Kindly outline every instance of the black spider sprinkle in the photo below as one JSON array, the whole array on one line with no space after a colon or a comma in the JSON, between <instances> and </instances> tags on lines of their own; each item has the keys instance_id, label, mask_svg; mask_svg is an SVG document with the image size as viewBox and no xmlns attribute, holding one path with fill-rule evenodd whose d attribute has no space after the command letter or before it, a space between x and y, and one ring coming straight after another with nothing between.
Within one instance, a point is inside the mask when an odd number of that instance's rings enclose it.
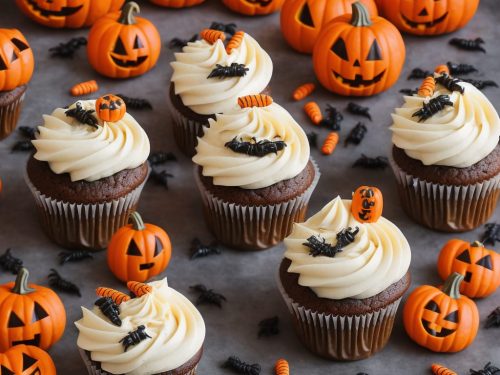
<instances>
[{"instance_id":1,"label":"black spider sprinkle","mask_svg":"<svg viewBox=\"0 0 500 375\"><path fill-rule=\"evenodd\" d=\"M460 63L447 62L447 65L451 75L466 75L471 73L478 72L478 71L473 65Z\"/></svg>"},{"instance_id":2,"label":"black spider sprinkle","mask_svg":"<svg viewBox=\"0 0 500 375\"><path fill-rule=\"evenodd\" d=\"M60 265L63 265L68 262L77 262L86 259L93 259L93 255L91 252L83 250L77 250L79 251L75 251L61 252L59 253Z\"/></svg>"},{"instance_id":3,"label":"black spider sprinkle","mask_svg":"<svg viewBox=\"0 0 500 375\"><path fill-rule=\"evenodd\" d=\"M314 236L310 236L303 245L310 249L310 255L314 257L321 256L334 257L335 255L343 250L343 248L354 242L355 238L359 231L359 229L357 226L354 230L350 227L346 228L337 233L336 238L338 242L334 245L327 243L325 238L321 237L320 235Z\"/></svg>"},{"instance_id":4,"label":"black spider sprinkle","mask_svg":"<svg viewBox=\"0 0 500 375\"><path fill-rule=\"evenodd\" d=\"M438 97L431 99L428 103L424 103L422 109L415 112L412 116L419 117L419 122L425 121L442 110L447 106L453 106L453 102L450 101L449 95L439 95Z\"/></svg>"},{"instance_id":5,"label":"black spider sprinkle","mask_svg":"<svg viewBox=\"0 0 500 375\"><path fill-rule=\"evenodd\" d=\"M147 99L130 97L122 94L117 94L116 96L120 97L124 102L127 108L127 109L144 110L152 110L153 108L151 103Z\"/></svg>"},{"instance_id":6,"label":"black spider sprinkle","mask_svg":"<svg viewBox=\"0 0 500 375\"><path fill-rule=\"evenodd\" d=\"M120 312L119 306L115 303L111 297L103 297L98 299L95 303L96 306L98 306L103 315L107 317L113 324L117 326L121 326L122 322L119 316Z\"/></svg>"},{"instance_id":7,"label":"black spider sprinkle","mask_svg":"<svg viewBox=\"0 0 500 375\"><path fill-rule=\"evenodd\" d=\"M26 152L33 151L35 148L31 140L26 140L22 141L18 141L15 143L14 144L11 149L11 152Z\"/></svg>"},{"instance_id":8,"label":"black spider sprinkle","mask_svg":"<svg viewBox=\"0 0 500 375\"><path fill-rule=\"evenodd\" d=\"M194 34L191 38L187 40L185 39L175 38L171 39L169 43L168 44L168 48L171 49L181 49L186 46L187 46L188 43L196 42L194 41L198 40L199 36L198 34Z\"/></svg>"},{"instance_id":9,"label":"black spider sprinkle","mask_svg":"<svg viewBox=\"0 0 500 375\"><path fill-rule=\"evenodd\" d=\"M445 87L447 90L452 91L457 91L463 94L465 90L461 85L458 84L463 80L461 80L457 78L453 78L446 74L443 74L436 78L435 79L436 83L437 83Z\"/></svg>"},{"instance_id":10,"label":"black spider sprinkle","mask_svg":"<svg viewBox=\"0 0 500 375\"><path fill-rule=\"evenodd\" d=\"M484 244L488 244L493 246L497 243L496 242L500 241L500 224L494 223L488 223L484 225L485 229L485 231L483 235L482 234L481 242Z\"/></svg>"},{"instance_id":11,"label":"black spider sprinkle","mask_svg":"<svg viewBox=\"0 0 500 375\"><path fill-rule=\"evenodd\" d=\"M491 365L491 362L488 362L484 367L484 368L480 370L476 370L470 369L470 374L473 375L494 375L500 372L500 369L495 366Z\"/></svg>"},{"instance_id":12,"label":"black spider sprinkle","mask_svg":"<svg viewBox=\"0 0 500 375\"><path fill-rule=\"evenodd\" d=\"M449 44L454 46L460 49L472 51L480 51L484 53L486 53L486 51L482 45L486 42L481 38L472 39L454 38L449 41Z\"/></svg>"},{"instance_id":13,"label":"black spider sprinkle","mask_svg":"<svg viewBox=\"0 0 500 375\"><path fill-rule=\"evenodd\" d=\"M206 304L212 304L222 308L222 302L226 301L226 298L221 294L217 293L212 289L208 289L205 285L201 284L196 284L198 285L190 286L190 289L194 290L200 294L196 302L197 305Z\"/></svg>"},{"instance_id":14,"label":"black spider sprinkle","mask_svg":"<svg viewBox=\"0 0 500 375\"><path fill-rule=\"evenodd\" d=\"M500 327L500 306L499 306L489 314L486 321L485 328L491 328L496 327L496 328Z\"/></svg>"},{"instance_id":15,"label":"black spider sprinkle","mask_svg":"<svg viewBox=\"0 0 500 375\"><path fill-rule=\"evenodd\" d=\"M210 73L207 78L220 78L218 79L233 77L240 77L245 76L249 69L244 64L233 63L229 66L223 66L217 63L216 66Z\"/></svg>"},{"instance_id":16,"label":"black spider sprinkle","mask_svg":"<svg viewBox=\"0 0 500 375\"><path fill-rule=\"evenodd\" d=\"M313 148L317 149L318 134L316 132L312 131L307 133L306 134L310 147Z\"/></svg>"},{"instance_id":17,"label":"black spider sprinkle","mask_svg":"<svg viewBox=\"0 0 500 375\"><path fill-rule=\"evenodd\" d=\"M278 315L273 317L269 318L263 320L258 323L259 330L258 333L258 337L267 337L271 336L278 335L280 331L279 328L279 319Z\"/></svg>"},{"instance_id":18,"label":"black spider sprinkle","mask_svg":"<svg viewBox=\"0 0 500 375\"><path fill-rule=\"evenodd\" d=\"M247 375L260 375L261 370L261 366L258 364L249 364L241 360L235 356L230 356L226 361L222 367L231 369L240 374Z\"/></svg>"},{"instance_id":19,"label":"black spider sprinkle","mask_svg":"<svg viewBox=\"0 0 500 375\"><path fill-rule=\"evenodd\" d=\"M11 254L11 250L12 249L8 248L3 255L0 256L0 265L4 271L7 271L12 273L13 274L17 274L19 271L23 266L23 261L20 259L15 257Z\"/></svg>"},{"instance_id":20,"label":"black spider sprinkle","mask_svg":"<svg viewBox=\"0 0 500 375\"><path fill-rule=\"evenodd\" d=\"M214 244L206 245L201 242L198 238L194 238L192 241L191 246L191 254L190 258L191 260L212 255L219 255L221 254L221 250Z\"/></svg>"},{"instance_id":21,"label":"black spider sprinkle","mask_svg":"<svg viewBox=\"0 0 500 375\"><path fill-rule=\"evenodd\" d=\"M148 335L145 330L146 329L144 325L139 325L135 331L133 331L129 332L127 336L123 337L119 342L123 345L125 353L131 345L132 346L139 344L142 341L152 337Z\"/></svg>"},{"instance_id":22,"label":"black spider sprinkle","mask_svg":"<svg viewBox=\"0 0 500 375\"><path fill-rule=\"evenodd\" d=\"M341 112L339 111L334 107L328 104L326 110L326 117L322 120L320 121L319 125L323 127L325 127L333 131L339 131L341 128L341 124L344 118Z\"/></svg>"},{"instance_id":23,"label":"black spider sprinkle","mask_svg":"<svg viewBox=\"0 0 500 375\"><path fill-rule=\"evenodd\" d=\"M174 176L166 171L167 170L159 171L153 167L150 174L149 179L150 180L155 181L157 184L162 185L168 190L169 188L168 180L169 178L173 178Z\"/></svg>"},{"instance_id":24,"label":"black spider sprinkle","mask_svg":"<svg viewBox=\"0 0 500 375\"><path fill-rule=\"evenodd\" d=\"M347 111L351 113L351 114L363 116L367 118L371 121L372 120L371 116L369 112L370 108L359 105L358 104L353 102L349 102L347 106Z\"/></svg>"},{"instance_id":25,"label":"black spider sprinkle","mask_svg":"<svg viewBox=\"0 0 500 375\"><path fill-rule=\"evenodd\" d=\"M149 163L153 166L159 165L168 162L173 161L177 161L176 155L171 152L163 152L159 151L157 152L152 152L148 158Z\"/></svg>"},{"instance_id":26,"label":"black spider sprinkle","mask_svg":"<svg viewBox=\"0 0 500 375\"><path fill-rule=\"evenodd\" d=\"M405 95L411 96L417 93L418 93L419 89L417 88L413 89L403 88L405 89L400 89L399 92Z\"/></svg>"},{"instance_id":27,"label":"black spider sprinkle","mask_svg":"<svg viewBox=\"0 0 500 375\"><path fill-rule=\"evenodd\" d=\"M73 38L69 40L69 41L65 43L61 43L56 46L49 49L52 58L56 57L61 58L73 58L76 51L81 47L87 45L87 39L84 37L76 37L78 38Z\"/></svg>"},{"instance_id":28,"label":"black spider sprinkle","mask_svg":"<svg viewBox=\"0 0 500 375\"><path fill-rule=\"evenodd\" d=\"M359 145L364 138L367 132L367 128L365 124L361 122L358 122L351 130L344 142L344 144L345 148L349 144Z\"/></svg>"},{"instance_id":29,"label":"black spider sprinkle","mask_svg":"<svg viewBox=\"0 0 500 375\"><path fill-rule=\"evenodd\" d=\"M51 269L51 271L48 276L49 280L49 285L53 288L59 290L59 291L77 295L77 296L81 297L81 293L79 288L73 283L67 280L62 278L62 277L55 269Z\"/></svg>"},{"instance_id":30,"label":"black spider sprinkle","mask_svg":"<svg viewBox=\"0 0 500 375\"><path fill-rule=\"evenodd\" d=\"M20 126L18 129L19 133L24 137L30 140L34 140L36 137L37 131L35 128L26 126Z\"/></svg>"},{"instance_id":31,"label":"black spider sprinkle","mask_svg":"<svg viewBox=\"0 0 500 375\"><path fill-rule=\"evenodd\" d=\"M408 80L415 79L423 79L433 74L432 73L432 72L420 69L421 68L416 68L412 70L410 74L407 78Z\"/></svg>"},{"instance_id":32,"label":"black spider sprinkle","mask_svg":"<svg viewBox=\"0 0 500 375\"><path fill-rule=\"evenodd\" d=\"M356 160L352 167L354 168L357 167L365 168L370 169L385 169L389 164L388 158L383 156L371 157L369 157L362 153L361 157Z\"/></svg>"},{"instance_id":33,"label":"black spider sprinkle","mask_svg":"<svg viewBox=\"0 0 500 375\"><path fill-rule=\"evenodd\" d=\"M248 142L236 139L238 137L234 137L231 141L225 143L225 147L226 147L237 153L246 154L250 156L256 156L261 157L271 153L277 154L277 152L282 150L288 145L283 141L272 141L264 139L257 142L255 138L252 138L252 142Z\"/></svg>"},{"instance_id":34,"label":"black spider sprinkle","mask_svg":"<svg viewBox=\"0 0 500 375\"><path fill-rule=\"evenodd\" d=\"M498 85L495 81L489 80L485 80L465 79L465 78L461 80L468 83L469 83L475 87L480 90L484 89L488 87L498 87Z\"/></svg>"},{"instance_id":35,"label":"black spider sprinkle","mask_svg":"<svg viewBox=\"0 0 500 375\"><path fill-rule=\"evenodd\" d=\"M75 118L77 120L82 124L86 124L93 127L97 129L98 127L98 120L93 114L96 110L84 110L81 103L77 102L74 108L69 109L65 111L66 116Z\"/></svg>"}]
</instances>

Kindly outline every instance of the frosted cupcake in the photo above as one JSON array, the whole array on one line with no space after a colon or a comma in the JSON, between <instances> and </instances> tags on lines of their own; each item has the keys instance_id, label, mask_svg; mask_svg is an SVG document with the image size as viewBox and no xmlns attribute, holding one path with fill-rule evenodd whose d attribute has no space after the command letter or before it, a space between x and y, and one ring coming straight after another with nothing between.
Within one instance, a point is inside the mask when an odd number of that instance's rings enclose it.
<instances>
[{"instance_id":1,"label":"frosted cupcake","mask_svg":"<svg viewBox=\"0 0 500 375\"><path fill-rule=\"evenodd\" d=\"M205 135L198 139L198 145L193 160L197 165L195 171L198 186L202 195L206 222L218 241L230 247L245 250L255 250L264 249L276 245L291 231L293 222L302 220L305 216L309 199L319 179L319 170L310 158L309 142L306 135L300 126L284 108L272 102L271 98L265 94L240 98L239 102L242 107L217 116L215 120L210 120L210 127L205 129Z\"/></svg>"},{"instance_id":2,"label":"frosted cupcake","mask_svg":"<svg viewBox=\"0 0 500 375\"><path fill-rule=\"evenodd\" d=\"M28 161L26 180L34 196L42 227L46 234L59 245L72 249L82 248L96 250L105 248L113 233L119 228L127 223L130 212L136 209L140 195L149 171L146 161L150 151L150 144L145 132L132 116L126 113L121 120L114 122L101 121L95 115L95 100L77 101L68 108L58 108L50 115L44 115L44 124L38 127L39 134L33 142L36 152ZM87 123L79 122L85 118L76 118L68 114L77 111L87 111Z\"/></svg>"},{"instance_id":3,"label":"frosted cupcake","mask_svg":"<svg viewBox=\"0 0 500 375\"><path fill-rule=\"evenodd\" d=\"M175 61L171 63L173 70L170 88L169 103L173 119L174 134L177 145L188 156L194 155L197 138L203 135L203 126L209 126L209 119L213 119L215 114L222 113L234 108L238 97L261 92L266 89L271 79L273 67L270 57L250 35L243 32L237 32L233 38L224 45L225 33L213 30L209 30L214 32L202 35L206 38L186 45L181 52L175 54ZM228 74L219 74L216 69L220 70L232 66L236 68Z\"/></svg>"},{"instance_id":4,"label":"frosted cupcake","mask_svg":"<svg viewBox=\"0 0 500 375\"><path fill-rule=\"evenodd\" d=\"M371 223L358 221L351 212L351 200L343 200L337 197L316 214L303 223L295 224L292 232L285 240L286 251L280 266L278 281L279 288L292 316L293 325L299 338L307 348L317 355L334 360L356 360L368 357L383 348L389 339L400 300L410 284L409 266L411 255L409 245L404 235L393 223L382 217Z\"/></svg>"},{"instance_id":5,"label":"frosted cupcake","mask_svg":"<svg viewBox=\"0 0 500 375\"><path fill-rule=\"evenodd\" d=\"M184 296L168 286L167 279L147 284L129 282L129 286L136 294L136 298L131 298L124 293L99 287L97 291L101 298L97 300L92 310L82 307L83 317L75 323L79 333L77 343L89 373L95 375L194 375L202 355L205 336L205 326L202 316L193 304Z\"/></svg>"},{"instance_id":6,"label":"frosted cupcake","mask_svg":"<svg viewBox=\"0 0 500 375\"><path fill-rule=\"evenodd\" d=\"M392 128L393 136L392 166L397 180L399 193L403 208L410 217L419 223L432 229L449 232L459 232L471 230L486 222L495 210L500 190L500 148L498 144L500 133L500 119L494 107L481 91L470 84L447 76L435 74L436 82L435 90L405 97L405 104L394 111Z\"/></svg>"}]
</instances>

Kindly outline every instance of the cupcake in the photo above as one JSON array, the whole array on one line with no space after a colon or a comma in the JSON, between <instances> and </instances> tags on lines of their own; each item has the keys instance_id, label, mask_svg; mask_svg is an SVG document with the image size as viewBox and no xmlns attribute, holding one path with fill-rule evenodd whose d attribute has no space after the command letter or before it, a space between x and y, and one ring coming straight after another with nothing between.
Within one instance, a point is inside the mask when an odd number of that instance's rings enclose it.
<instances>
[{"instance_id":1,"label":"cupcake","mask_svg":"<svg viewBox=\"0 0 500 375\"><path fill-rule=\"evenodd\" d=\"M173 70L168 101L173 119L174 137L179 148L188 156L194 156L197 137L203 136L203 126L209 126L209 119L213 119L217 113L223 113L234 108L238 97L261 92L266 89L272 76L273 66L270 57L250 35L243 32L237 32L231 41L226 44L234 46L229 49L224 43L225 33L213 30L206 30L202 33L205 39L190 43L179 53L175 53L175 61L171 63ZM220 70L231 66L235 67L234 71L220 75ZM219 72L214 71L219 68Z\"/></svg>"},{"instance_id":2,"label":"cupcake","mask_svg":"<svg viewBox=\"0 0 500 375\"><path fill-rule=\"evenodd\" d=\"M233 248L245 250L256 250L265 249L275 245L290 233L294 221L300 221L304 219L309 199L319 179L319 171L316 165L310 158L310 150L307 137L303 130L285 109L273 102L267 95L245 96L239 99L241 107L216 116L215 120L211 119L203 137L199 138L194 158L196 181L202 196L206 221L209 228L219 242Z\"/></svg>"},{"instance_id":3,"label":"cupcake","mask_svg":"<svg viewBox=\"0 0 500 375\"><path fill-rule=\"evenodd\" d=\"M286 251L279 268L278 285L292 318L294 328L300 340L312 352L327 359L338 360L359 360L370 356L385 346L391 334L398 306L403 295L410 285L409 265L411 256L409 244L398 227L383 217L373 222L359 222L351 212L352 202L337 197L316 214L303 223L296 223L291 234L285 240Z\"/></svg>"},{"instance_id":4,"label":"cupcake","mask_svg":"<svg viewBox=\"0 0 500 375\"><path fill-rule=\"evenodd\" d=\"M494 211L499 196L500 172L500 120L496 110L484 94L472 85L450 77L445 74L435 74L435 89L420 90L420 94L405 97L405 103L401 108L397 108L392 116L393 147L391 164L395 174L403 209L413 220L431 229L448 232L461 232L471 230L486 222Z\"/></svg>"},{"instance_id":5,"label":"cupcake","mask_svg":"<svg viewBox=\"0 0 500 375\"><path fill-rule=\"evenodd\" d=\"M137 297L131 299L127 294L105 288L98 288L97 291L100 296L92 310L82 307L83 317L75 323L78 330L77 346L90 374L97 375L123 374L130 375L195 375L197 366L202 356L205 336L205 326L202 316L193 304L184 296L168 286L167 279L146 284L130 282L129 287Z\"/></svg>"},{"instance_id":6,"label":"cupcake","mask_svg":"<svg viewBox=\"0 0 500 375\"><path fill-rule=\"evenodd\" d=\"M125 113L123 118L115 122L102 121L95 117L95 100L77 101L68 108L58 108L50 115L44 115L44 124L38 127L39 134L33 142L36 152L30 158L27 165L26 181L34 196L43 231L56 243L66 248L97 250L105 248L113 233L127 223L130 212L136 209L141 192L150 170L146 162L150 151L148 136L131 115ZM75 113L85 114L77 118L73 117ZM87 123L79 122L85 119Z\"/></svg>"},{"instance_id":7,"label":"cupcake","mask_svg":"<svg viewBox=\"0 0 500 375\"><path fill-rule=\"evenodd\" d=\"M34 59L32 50L25 38L19 30L15 29L0 29L0 141L12 133L16 126L18 121L27 88L27 84L30 80L34 69Z\"/></svg>"}]
</instances>

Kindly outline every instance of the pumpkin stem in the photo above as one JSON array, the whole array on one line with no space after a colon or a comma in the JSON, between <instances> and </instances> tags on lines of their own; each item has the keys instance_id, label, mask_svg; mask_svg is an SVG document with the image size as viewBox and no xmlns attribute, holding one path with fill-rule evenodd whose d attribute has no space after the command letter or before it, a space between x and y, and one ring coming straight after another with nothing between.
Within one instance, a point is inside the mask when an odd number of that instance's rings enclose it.
<instances>
[{"instance_id":1,"label":"pumpkin stem","mask_svg":"<svg viewBox=\"0 0 500 375\"><path fill-rule=\"evenodd\" d=\"M477 241L474 241L471 245L471 247L482 247L484 246L482 242L481 244L481 242L476 240Z\"/></svg>"},{"instance_id":2,"label":"pumpkin stem","mask_svg":"<svg viewBox=\"0 0 500 375\"><path fill-rule=\"evenodd\" d=\"M351 23L352 25L357 27L368 26L372 25L372 23L370 19L370 15L367 9L361 2L358 1L352 4L352 14Z\"/></svg>"},{"instance_id":3,"label":"pumpkin stem","mask_svg":"<svg viewBox=\"0 0 500 375\"><path fill-rule=\"evenodd\" d=\"M140 13L140 9L139 5L135 2L132 1L125 4L122 9L121 12L118 22L125 25L131 25L136 24L136 20L134 16L134 13Z\"/></svg>"},{"instance_id":4,"label":"pumpkin stem","mask_svg":"<svg viewBox=\"0 0 500 375\"><path fill-rule=\"evenodd\" d=\"M442 288L443 293L447 294L449 296L454 299L460 299L461 295L459 291L460 285L464 278L464 276L456 272L453 272L447 279L444 284Z\"/></svg>"},{"instance_id":5,"label":"pumpkin stem","mask_svg":"<svg viewBox=\"0 0 500 375\"><path fill-rule=\"evenodd\" d=\"M132 225L134 230L139 231L145 230L145 225L143 220L141 216L138 212L135 211L130 214L129 221L131 221Z\"/></svg>"},{"instance_id":6,"label":"pumpkin stem","mask_svg":"<svg viewBox=\"0 0 500 375\"><path fill-rule=\"evenodd\" d=\"M12 292L17 294L22 295L28 294L35 291L35 290L29 287L28 284L29 272L26 268L22 267L18 272L14 286L11 290Z\"/></svg>"}]
</instances>

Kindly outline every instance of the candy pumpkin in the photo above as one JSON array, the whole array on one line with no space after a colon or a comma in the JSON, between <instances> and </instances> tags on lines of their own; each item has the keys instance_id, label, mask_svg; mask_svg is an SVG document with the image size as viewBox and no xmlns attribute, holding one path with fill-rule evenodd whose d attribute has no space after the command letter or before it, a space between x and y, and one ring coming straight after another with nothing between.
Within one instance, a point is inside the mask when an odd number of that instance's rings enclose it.
<instances>
[{"instance_id":1,"label":"candy pumpkin","mask_svg":"<svg viewBox=\"0 0 500 375\"><path fill-rule=\"evenodd\" d=\"M33 284L28 284L29 271L23 267L19 272L15 281L0 286L0 350L5 351L13 346L21 344L38 346L43 349L48 349L60 339L65 329L66 317L64 306L55 292L48 288Z\"/></svg>"},{"instance_id":2,"label":"candy pumpkin","mask_svg":"<svg viewBox=\"0 0 500 375\"><path fill-rule=\"evenodd\" d=\"M130 281L136 281L143 282L159 274L165 270L171 258L171 243L169 237L165 231L159 227L151 224L145 224L142 219L139 213L133 212L130 216L131 224L125 226L119 229L113 236L108 246L107 260L109 268L118 279L125 282Z\"/></svg>"},{"instance_id":3,"label":"candy pumpkin","mask_svg":"<svg viewBox=\"0 0 500 375\"><path fill-rule=\"evenodd\" d=\"M56 368L49 354L43 350L35 346L23 345L17 345L7 350L5 353L0 353L0 375L56 375Z\"/></svg>"},{"instance_id":4,"label":"candy pumpkin","mask_svg":"<svg viewBox=\"0 0 500 375\"><path fill-rule=\"evenodd\" d=\"M126 112L126 105L124 101L119 97L111 94L107 94L97 99L96 104L96 112L99 119L103 121L112 122L117 122L123 118Z\"/></svg>"},{"instance_id":5,"label":"candy pumpkin","mask_svg":"<svg viewBox=\"0 0 500 375\"><path fill-rule=\"evenodd\" d=\"M378 221L382 214L383 210L383 195L379 189L375 187L366 186L362 186L357 188L352 197L351 212L354 218L361 223L372 223Z\"/></svg>"},{"instance_id":6,"label":"candy pumpkin","mask_svg":"<svg viewBox=\"0 0 500 375\"><path fill-rule=\"evenodd\" d=\"M280 10L285 0L222 0L223 4L233 11L242 14L250 16L254 16L267 15L276 12Z\"/></svg>"},{"instance_id":7,"label":"candy pumpkin","mask_svg":"<svg viewBox=\"0 0 500 375\"><path fill-rule=\"evenodd\" d=\"M457 239L452 239L446 243L439 254L438 263L438 273L444 281L451 273L456 272L465 276L460 288L460 292L471 298L480 298L485 297L493 293L500 285L500 255L494 251L487 249L478 241L471 243Z\"/></svg>"},{"instance_id":8,"label":"candy pumpkin","mask_svg":"<svg viewBox=\"0 0 500 375\"><path fill-rule=\"evenodd\" d=\"M102 75L113 78L127 78L142 75L154 67L159 57L161 46L160 36L155 26L149 21L143 18L133 16L141 10L136 2L127 2L121 12L111 13L99 19L90 30L87 47L87 54L90 65Z\"/></svg>"},{"instance_id":9,"label":"candy pumpkin","mask_svg":"<svg viewBox=\"0 0 500 375\"><path fill-rule=\"evenodd\" d=\"M326 25L319 35L313 51L314 70L318 79L325 88L338 94L350 96L370 96L385 90L392 86L397 80L404 64L405 56L405 46L400 33L392 24L383 18L377 16L371 18L365 6L358 1L352 5L352 15L345 15L338 17Z\"/></svg>"},{"instance_id":10,"label":"candy pumpkin","mask_svg":"<svg viewBox=\"0 0 500 375\"><path fill-rule=\"evenodd\" d=\"M150 2L156 5L164 7L173 8L184 8L194 6L202 3L206 0L150 0Z\"/></svg>"},{"instance_id":11,"label":"candy pumpkin","mask_svg":"<svg viewBox=\"0 0 500 375\"><path fill-rule=\"evenodd\" d=\"M396 26L399 30L416 35L436 35L453 32L465 26L473 17L479 5L479 0L377 0L377 5L382 16L386 18Z\"/></svg>"},{"instance_id":12,"label":"candy pumpkin","mask_svg":"<svg viewBox=\"0 0 500 375\"><path fill-rule=\"evenodd\" d=\"M409 296L403 310L403 321L406 331L412 340L424 347L436 352L457 352L463 350L472 343L476 336L479 326L479 314L476 304L466 296L461 296L459 291L460 285L464 277L457 273L452 273L441 288L425 285L416 288Z\"/></svg>"},{"instance_id":13,"label":"candy pumpkin","mask_svg":"<svg viewBox=\"0 0 500 375\"><path fill-rule=\"evenodd\" d=\"M119 10L123 4L125 0L29 0L16 0L16 3L23 13L36 22L45 26L56 28L78 28L91 26L97 19L110 12Z\"/></svg>"},{"instance_id":14,"label":"candy pumpkin","mask_svg":"<svg viewBox=\"0 0 500 375\"><path fill-rule=\"evenodd\" d=\"M296 50L303 53L312 53L314 45L321 30L328 22L341 15L352 13L352 4L357 0L285 0L281 12L280 18L281 30L286 41ZM377 9L374 0L359 0L365 5L372 16L378 15Z\"/></svg>"},{"instance_id":15,"label":"candy pumpkin","mask_svg":"<svg viewBox=\"0 0 500 375\"><path fill-rule=\"evenodd\" d=\"M32 50L22 33L16 29L0 29L0 91L9 91L14 89L29 82L33 73L34 67L34 59Z\"/></svg>"}]
</instances>

